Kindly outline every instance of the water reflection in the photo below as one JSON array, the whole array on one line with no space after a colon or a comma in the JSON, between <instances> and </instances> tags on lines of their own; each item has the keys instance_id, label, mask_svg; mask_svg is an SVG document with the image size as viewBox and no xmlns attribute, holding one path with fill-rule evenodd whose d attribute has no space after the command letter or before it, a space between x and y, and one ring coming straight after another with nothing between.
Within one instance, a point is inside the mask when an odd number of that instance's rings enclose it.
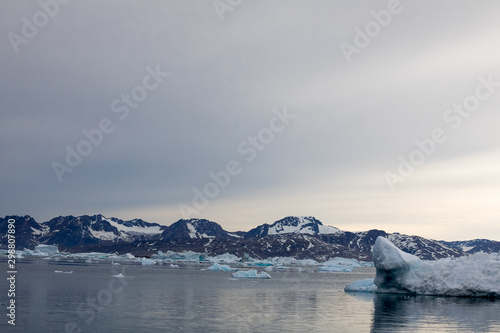
<instances>
[{"instance_id":1,"label":"water reflection","mask_svg":"<svg viewBox=\"0 0 500 333\"><path fill-rule=\"evenodd\" d=\"M471 298L419 296L374 294L374 311L371 332L400 332L404 331L425 332L433 331L446 332L499 332L498 315L500 311L500 300Z\"/></svg>"}]
</instances>

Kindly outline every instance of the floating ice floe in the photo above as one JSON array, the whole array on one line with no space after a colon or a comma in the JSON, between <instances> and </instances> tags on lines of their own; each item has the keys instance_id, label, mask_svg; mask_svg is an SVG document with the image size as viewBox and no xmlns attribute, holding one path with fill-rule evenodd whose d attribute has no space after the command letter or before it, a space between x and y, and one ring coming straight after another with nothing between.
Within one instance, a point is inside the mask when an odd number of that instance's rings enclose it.
<instances>
[{"instance_id":1,"label":"floating ice floe","mask_svg":"<svg viewBox=\"0 0 500 333\"><path fill-rule=\"evenodd\" d=\"M318 271L323 272L350 272L356 268L363 266L360 262L355 259L351 259L341 258L335 257L337 258L333 258L322 264L323 266L318 268Z\"/></svg>"},{"instance_id":2,"label":"floating ice floe","mask_svg":"<svg viewBox=\"0 0 500 333\"><path fill-rule=\"evenodd\" d=\"M121 273L115 275L111 275L111 277L120 278L124 278L125 276Z\"/></svg>"},{"instance_id":3,"label":"floating ice floe","mask_svg":"<svg viewBox=\"0 0 500 333\"><path fill-rule=\"evenodd\" d=\"M373 248L373 260L376 270L376 276L372 283L368 280L357 281L347 286L345 291L373 291L379 293L399 293L444 296L490 297L500 297L500 254L486 254L481 252L466 257L441 259L436 261L422 261L417 257L402 251L385 238L378 237Z\"/></svg>"},{"instance_id":4,"label":"floating ice floe","mask_svg":"<svg viewBox=\"0 0 500 333\"><path fill-rule=\"evenodd\" d=\"M345 291L350 292L375 292L377 288L375 284L373 279L365 279L361 280L355 281L354 282L345 287Z\"/></svg>"},{"instance_id":5,"label":"floating ice floe","mask_svg":"<svg viewBox=\"0 0 500 333\"><path fill-rule=\"evenodd\" d=\"M235 278L247 278L266 279L270 279L271 277L270 275L263 271L261 273L257 273L257 271L255 270L242 270L231 274Z\"/></svg>"},{"instance_id":6,"label":"floating ice floe","mask_svg":"<svg viewBox=\"0 0 500 333\"><path fill-rule=\"evenodd\" d=\"M158 251L158 253L153 255L152 256L153 259L157 259L177 261L206 261L206 255L204 254L191 251L184 251L179 253L179 252L168 251L165 253L161 251Z\"/></svg>"},{"instance_id":7,"label":"floating ice floe","mask_svg":"<svg viewBox=\"0 0 500 333\"><path fill-rule=\"evenodd\" d=\"M129 253L125 253L127 254L123 254L118 257L121 259L135 259L135 256Z\"/></svg>"},{"instance_id":8,"label":"floating ice floe","mask_svg":"<svg viewBox=\"0 0 500 333\"><path fill-rule=\"evenodd\" d=\"M210 261L220 262L227 263L236 263L242 260L237 256L233 254L225 253L224 254L213 257L207 257L206 259Z\"/></svg>"},{"instance_id":9,"label":"floating ice floe","mask_svg":"<svg viewBox=\"0 0 500 333\"><path fill-rule=\"evenodd\" d=\"M334 266L329 266L319 267L318 270L320 272L351 272L354 268L355 267L350 267L338 265Z\"/></svg>"},{"instance_id":10,"label":"floating ice floe","mask_svg":"<svg viewBox=\"0 0 500 333\"><path fill-rule=\"evenodd\" d=\"M53 272L58 273L71 274L74 272L72 271L65 271L67 272L64 271L56 270Z\"/></svg>"},{"instance_id":11,"label":"floating ice floe","mask_svg":"<svg viewBox=\"0 0 500 333\"><path fill-rule=\"evenodd\" d=\"M223 265L216 263L214 263L214 264L207 268L206 269L206 270L213 271L238 271L238 269L236 269L232 268L227 265Z\"/></svg>"},{"instance_id":12,"label":"floating ice floe","mask_svg":"<svg viewBox=\"0 0 500 333\"><path fill-rule=\"evenodd\" d=\"M156 261L146 258L142 258L140 259L141 265L155 265L156 263Z\"/></svg>"},{"instance_id":13,"label":"floating ice floe","mask_svg":"<svg viewBox=\"0 0 500 333\"><path fill-rule=\"evenodd\" d=\"M44 244L35 246L34 251L41 254L52 255L60 253L57 246L47 245L42 245Z\"/></svg>"}]
</instances>

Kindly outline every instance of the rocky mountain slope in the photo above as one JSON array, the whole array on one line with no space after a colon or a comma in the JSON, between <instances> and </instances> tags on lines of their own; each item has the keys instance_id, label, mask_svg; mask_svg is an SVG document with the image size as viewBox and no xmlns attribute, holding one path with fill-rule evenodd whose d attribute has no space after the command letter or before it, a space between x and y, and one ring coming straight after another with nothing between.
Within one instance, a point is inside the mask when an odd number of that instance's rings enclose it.
<instances>
[{"instance_id":1,"label":"rocky mountain slope","mask_svg":"<svg viewBox=\"0 0 500 333\"><path fill-rule=\"evenodd\" d=\"M138 256L149 256L160 251L183 251L188 250L215 255L229 253L241 256L246 254L259 259L279 256L324 261L332 257L342 257L370 261L373 246L378 235L387 238L402 250L427 260L449 257L456 257L480 251L491 253L500 251L500 242L485 240L447 242L428 239L418 236L402 235L398 233L389 234L384 231L375 229L364 232L354 232L344 231L332 226L325 225L320 221L310 216L290 216L270 224L263 224L247 232L227 232L218 223L202 219L180 220L169 226L165 226L137 219L126 221L115 218L107 218L101 215L85 216L60 216L39 224L29 216L8 216L0 219L0 248L7 248L6 234L8 219L14 219L16 223L16 245L18 249L33 249L37 244L57 245L61 251L78 252L104 252L131 253Z\"/></svg>"}]
</instances>

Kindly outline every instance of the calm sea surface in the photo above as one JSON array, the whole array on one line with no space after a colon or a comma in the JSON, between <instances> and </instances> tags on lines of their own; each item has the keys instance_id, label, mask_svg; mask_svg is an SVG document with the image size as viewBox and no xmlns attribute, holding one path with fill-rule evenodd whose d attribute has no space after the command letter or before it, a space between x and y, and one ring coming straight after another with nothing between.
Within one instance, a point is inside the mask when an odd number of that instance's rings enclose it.
<instances>
[{"instance_id":1,"label":"calm sea surface","mask_svg":"<svg viewBox=\"0 0 500 333\"><path fill-rule=\"evenodd\" d=\"M17 262L16 301L16 326L7 325L7 262L2 258L0 267L3 277L0 286L1 319L0 332L246 332L500 332L500 300L382 295L345 293L343 289L349 282L374 276L374 268L365 268L349 273L318 273L317 268L311 267L271 271L272 280L233 280L230 272L201 271L209 265L179 263L179 269L168 266L113 265L109 263L88 264L83 262L51 261L39 259ZM121 273L125 278L111 277ZM73 272L72 274L58 273L54 271Z\"/></svg>"}]
</instances>

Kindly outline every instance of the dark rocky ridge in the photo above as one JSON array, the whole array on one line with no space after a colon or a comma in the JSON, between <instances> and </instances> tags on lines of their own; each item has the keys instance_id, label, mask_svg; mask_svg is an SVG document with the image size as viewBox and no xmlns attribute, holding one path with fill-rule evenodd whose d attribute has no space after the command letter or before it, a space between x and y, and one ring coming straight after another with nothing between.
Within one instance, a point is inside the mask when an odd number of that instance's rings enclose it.
<instances>
[{"instance_id":1,"label":"dark rocky ridge","mask_svg":"<svg viewBox=\"0 0 500 333\"><path fill-rule=\"evenodd\" d=\"M0 248L7 248L6 231L9 217L16 220L16 249L32 249L39 244L57 245L61 251L76 252L86 252L131 253L137 256L150 256L160 251L192 251L215 255L226 253L242 256L246 253L252 257L260 259L279 256L323 261L333 257L344 257L370 261L372 248L378 236L386 237L402 250L427 260L448 257L455 257L482 251L489 253L500 251L500 242L483 239L479 240L448 242L432 240L417 236L402 235L397 233L389 234L384 231L375 229L364 232L351 232L324 225L318 220L312 217L287 217L272 224L263 224L247 232L227 232L217 223L203 219L180 220L169 226L165 226L136 219L128 221L96 215L90 216L60 216L39 224L29 216L8 216L0 219Z\"/></svg>"}]
</instances>

